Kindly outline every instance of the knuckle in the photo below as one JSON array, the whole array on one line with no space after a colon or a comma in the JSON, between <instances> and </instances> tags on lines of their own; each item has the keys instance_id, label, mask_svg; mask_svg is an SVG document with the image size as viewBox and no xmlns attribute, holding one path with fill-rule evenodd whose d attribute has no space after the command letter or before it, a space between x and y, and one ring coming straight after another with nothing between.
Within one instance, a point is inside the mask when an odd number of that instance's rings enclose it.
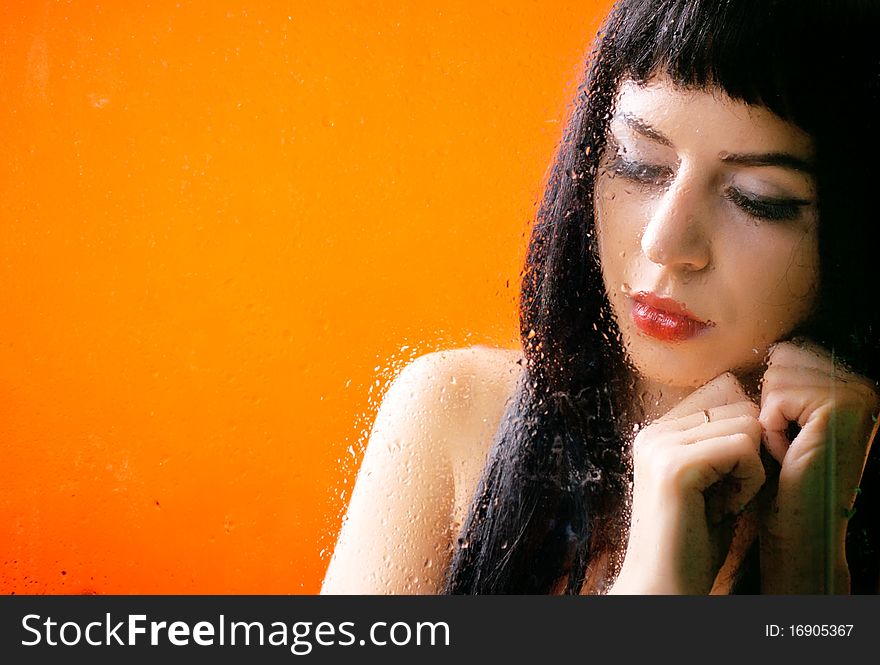
<instances>
[{"instance_id":1,"label":"knuckle","mask_svg":"<svg viewBox=\"0 0 880 665\"><path fill-rule=\"evenodd\" d=\"M758 419L758 413L756 409L755 412L742 416L741 415L743 432L749 439L752 444L760 440L762 429L761 425Z\"/></svg>"},{"instance_id":2,"label":"knuckle","mask_svg":"<svg viewBox=\"0 0 880 665\"><path fill-rule=\"evenodd\" d=\"M647 475L656 479L667 479L677 474L680 463L672 448L644 447L636 451L634 457L635 470L643 477Z\"/></svg>"},{"instance_id":3,"label":"knuckle","mask_svg":"<svg viewBox=\"0 0 880 665\"><path fill-rule=\"evenodd\" d=\"M731 452L739 457L745 457L750 456L756 453L756 444L755 440L751 434L744 432L736 432L726 436L731 448Z\"/></svg>"},{"instance_id":4,"label":"knuckle","mask_svg":"<svg viewBox=\"0 0 880 665\"><path fill-rule=\"evenodd\" d=\"M762 395L761 404L761 411L762 415L769 411L775 410L780 404L782 397L779 393L772 391L767 391L765 390Z\"/></svg>"},{"instance_id":5,"label":"knuckle","mask_svg":"<svg viewBox=\"0 0 880 665\"><path fill-rule=\"evenodd\" d=\"M744 432L737 432L730 435L729 438L736 447L750 450L753 446L753 438L748 434Z\"/></svg>"},{"instance_id":6,"label":"knuckle","mask_svg":"<svg viewBox=\"0 0 880 665\"><path fill-rule=\"evenodd\" d=\"M736 376L731 371L726 371L715 378L712 383L721 386L731 388L739 387L740 383Z\"/></svg>"},{"instance_id":7,"label":"knuckle","mask_svg":"<svg viewBox=\"0 0 880 665\"><path fill-rule=\"evenodd\" d=\"M798 346L795 342L787 340L783 340L770 345L768 351L770 355L779 355L788 352L798 350Z\"/></svg>"},{"instance_id":8,"label":"knuckle","mask_svg":"<svg viewBox=\"0 0 880 665\"><path fill-rule=\"evenodd\" d=\"M778 370L775 366L769 365L761 377L760 382L760 387L762 395L766 395L769 390L772 390L775 384Z\"/></svg>"},{"instance_id":9,"label":"knuckle","mask_svg":"<svg viewBox=\"0 0 880 665\"><path fill-rule=\"evenodd\" d=\"M739 400L744 401L748 398L746 392L743 386L737 377L731 372L726 372L719 376L719 385L730 395L736 395ZM736 400L728 400L729 402Z\"/></svg>"},{"instance_id":10,"label":"knuckle","mask_svg":"<svg viewBox=\"0 0 880 665\"><path fill-rule=\"evenodd\" d=\"M780 353L785 347L791 344L790 342L786 341L779 341L769 345L768 350L768 354L772 356L772 355Z\"/></svg>"},{"instance_id":11,"label":"knuckle","mask_svg":"<svg viewBox=\"0 0 880 665\"><path fill-rule=\"evenodd\" d=\"M636 435L633 441L633 450L643 450L655 443L659 438L662 432L662 428L655 423L641 429Z\"/></svg>"},{"instance_id":12,"label":"knuckle","mask_svg":"<svg viewBox=\"0 0 880 665\"><path fill-rule=\"evenodd\" d=\"M754 419L757 423L757 417L760 412L760 408L754 401L747 399L737 403L735 406L745 417Z\"/></svg>"}]
</instances>

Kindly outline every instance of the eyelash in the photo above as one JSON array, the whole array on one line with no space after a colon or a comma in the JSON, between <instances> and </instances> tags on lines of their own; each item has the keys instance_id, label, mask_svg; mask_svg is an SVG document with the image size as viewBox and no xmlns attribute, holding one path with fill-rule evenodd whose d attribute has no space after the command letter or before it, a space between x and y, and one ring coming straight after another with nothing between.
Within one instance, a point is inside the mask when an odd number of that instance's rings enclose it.
<instances>
[{"instance_id":1,"label":"eyelash","mask_svg":"<svg viewBox=\"0 0 880 665\"><path fill-rule=\"evenodd\" d=\"M756 198L748 196L736 188L730 187L724 191L724 197L752 217L768 221L784 221L796 219L807 202L794 199L776 199ZM667 185L673 178L672 170L665 167L627 160L618 154L613 158L610 166L613 173L641 185L658 187Z\"/></svg>"},{"instance_id":2,"label":"eyelash","mask_svg":"<svg viewBox=\"0 0 880 665\"><path fill-rule=\"evenodd\" d=\"M725 192L725 198L732 202L748 214L757 218L770 221L782 221L795 219L799 216L801 208L806 205L806 202L787 199L768 199L752 198L747 196L737 189L730 187Z\"/></svg>"},{"instance_id":3,"label":"eyelash","mask_svg":"<svg viewBox=\"0 0 880 665\"><path fill-rule=\"evenodd\" d=\"M611 169L614 174L621 176L639 184L657 186L662 186L667 184L672 179L673 175L672 171L665 167L627 160L618 154L613 159L611 163Z\"/></svg>"}]
</instances>

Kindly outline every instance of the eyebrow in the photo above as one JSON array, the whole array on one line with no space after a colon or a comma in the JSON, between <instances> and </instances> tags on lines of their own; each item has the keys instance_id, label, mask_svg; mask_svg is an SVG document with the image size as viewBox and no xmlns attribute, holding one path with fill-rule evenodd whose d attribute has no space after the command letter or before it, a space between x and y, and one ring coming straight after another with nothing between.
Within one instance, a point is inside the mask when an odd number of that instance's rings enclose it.
<instances>
[{"instance_id":1,"label":"eyebrow","mask_svg":"<svg viewBox=\"0 0 880 665\"><path fill-rule=\"evenodd\" d=\"M755 153L737 154L725 153L721 155L721 160L726 163L731 163L744 166L775 166L787 168L803 172L809 175L815 175L815 166L809 161L788 153L780 152L774 152L770 153Z\"/></svg>"},{"instance_id":2,"label":"eyebrow","mask_svg":"<svg viewBox=\"0 0 880 665\"><path fill-rule=\"evenodd\" d=\"M640 118L634 115L627 113L621 113L618 117L630 128L646 137L666 146L672 146L672 142L663 134L652 127Z\"/></svg>"},{"instance_id":3,"label":"eyebrow","mask_svg":"<svg viewBox=\"0 0 880 665\"><path fill-rule=\"evenodd\" d=\"M811 161L785 152L772 152L768 153L722 153L720 157L722 162L745 166L774 166L792 169L811 175L815 175L815 166ZM672 147L673 145L670 139L637 116L627 113L621 113L617 115L624 123L628 127L640 134L662 145Z\"/></svg>"}]
</instances>

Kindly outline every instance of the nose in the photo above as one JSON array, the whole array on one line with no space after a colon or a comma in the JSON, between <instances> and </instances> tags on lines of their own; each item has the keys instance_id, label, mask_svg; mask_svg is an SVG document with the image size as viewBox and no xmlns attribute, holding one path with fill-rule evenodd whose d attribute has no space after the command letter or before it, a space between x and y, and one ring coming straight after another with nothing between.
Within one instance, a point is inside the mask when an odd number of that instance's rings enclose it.
<instances>
[{"instance_id":1,"label":"nose","mask_svg":"<svg viewBox=\"0 0 880 665\"><path fill-rule=\"evenodd\" d=\"M676 270L691 272L702 270L708 266L711 258L707 224L708 216L701 199L697 184L691 178L677 178L657 200L641 238L641 248L646 257L655 264Z\"/></svg>"}]
</instances>

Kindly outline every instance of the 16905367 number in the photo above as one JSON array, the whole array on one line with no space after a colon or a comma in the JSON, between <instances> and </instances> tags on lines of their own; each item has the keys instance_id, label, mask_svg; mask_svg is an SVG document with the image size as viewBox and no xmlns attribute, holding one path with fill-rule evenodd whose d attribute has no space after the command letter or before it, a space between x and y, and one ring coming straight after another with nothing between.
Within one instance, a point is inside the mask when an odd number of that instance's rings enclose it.
<instances>
[{"instance_id":1,"label":"16905367 number","mask_svg":"<svg viewBox=\"0 0 880 665\"><path fill-rule=\"evenodd\" d=\"M793 637L850 637L854 624L791 624L789 627L789 635Z\"/></svg>"}]
</instances>

